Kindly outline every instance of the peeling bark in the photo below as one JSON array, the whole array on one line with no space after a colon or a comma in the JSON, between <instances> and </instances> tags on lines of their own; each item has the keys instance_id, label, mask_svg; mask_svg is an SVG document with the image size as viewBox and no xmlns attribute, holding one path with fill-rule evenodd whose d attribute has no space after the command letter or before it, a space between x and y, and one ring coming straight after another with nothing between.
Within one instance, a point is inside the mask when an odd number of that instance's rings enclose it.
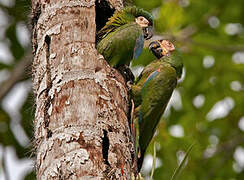
<instances>
[{"instance_id":1,"label":"peeling bark","mask_svg":"<svg viewBox=\"0 0 244 180\"><path fill-rule=\"evenodd\" d=\"M95 36L96 30L95 13L95 0L32 0L33 48L34 57L33 68L33 87L36 97L36 110L34 123L35 131L35 142L37 158L36 163L37 179L130 179L132 171L134 148L127 118L129 114L127 88L123 78L115 69L110 68L102 56L98 54L95 48ZM122 0L107 0L113 8L120 9L123 5Z\"/></svg>"}]
</instances>

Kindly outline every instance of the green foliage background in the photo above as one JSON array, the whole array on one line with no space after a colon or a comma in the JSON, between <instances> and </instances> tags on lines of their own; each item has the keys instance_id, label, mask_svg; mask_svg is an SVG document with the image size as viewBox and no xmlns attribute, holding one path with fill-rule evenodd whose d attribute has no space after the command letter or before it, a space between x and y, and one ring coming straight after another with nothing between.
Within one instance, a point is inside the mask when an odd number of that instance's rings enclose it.
<instances>
[{"instance_id":1,"label":"green foliage background","mask_svg":"<svg viewBox=\"0 0 244 180\"><path fill-rule=\"evenodd\" d=\"M162 179L167 180L171 178L174 170L178 165L178 156L179 152L186 152L190 145L196 143L188 158L187 164L179 177L182 180L239 180L244 179L244 164L238 163L234 157L237 149L242 149L244 144L244 133L238 125L240 120L244 115L244 54L240 55L244 50L244 33L243 29L244 19L244 0L229 1L225 0L134 0L136 5L141 7L153 13L155 20L155 29L158 38L164 38L171 39L182 52L185 70L185 77L179 85L177 89L180 94L180 98L182 105L180 108L170 107L170 114L163 117L158 128L158 132L148 149L148 154L152 154L153 150L153 142L157 141L157 158L161 160L162 166L155 168L154 179ZM8 16L9 22L4 31L3 37L0 37L0 42L7 43L13 57L13 63L5 63L0 60L0 71L14 72L14 69L19 66L20 62L24 60L25 55L31 53L28 47L23 47L19 41L16 34L16 25L20 22L28 25L28 15L30 11L30 0L16 0L14 5L10 7L0 4L0 9ZM2 150L8 146L14 147L19 158L31 157L30 145L26 146L22 146L16 138L10 125L11 121L10 115L3 110L3 98L0 98L1 103L0 110L0 143ZM21 115L21 125L31 141L32 135L33 103L33 97L30 92L20 111ZM221 106L226 108L220 117L211 121L208 114L217 103L224 100ZM141 64L146 65L152 60L153 56L145 49L143 53L137 62L133 64L135 66ZM184 137L174 137L170 130L173 125L180 125L184 130ZM0 168L0 174L4 172L5 166L4 155L0 159L1 163ZM24 75L15 82L26 81L30 76ZM199 98L204 100L203 104L197 106L192 103L197 101ZM0 83L0 92L9 80ZM34 179L33 172L26 177L26 179ZM144 172L143 176L147 177L150 173ZM9 174L14 169L8 169ZM205 65L209 63L209 67Z\"/></svg>"}]
</instances>

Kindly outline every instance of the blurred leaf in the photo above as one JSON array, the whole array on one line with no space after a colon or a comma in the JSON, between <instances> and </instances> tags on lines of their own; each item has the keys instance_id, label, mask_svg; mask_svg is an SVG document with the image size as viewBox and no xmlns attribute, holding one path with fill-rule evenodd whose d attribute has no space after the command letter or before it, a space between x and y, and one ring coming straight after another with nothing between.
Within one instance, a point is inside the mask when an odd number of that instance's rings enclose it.
<instances>
[{"instance_id":1,"label":"blurred leaf","mask_svg":"<svg viewBox=\"0 0 244 180\"><path fill-rule=\"evenodd\" d=\"M15 3L13 7L7 7L1 4L0 3L0 8L4 10L8 13L8 15L13 17L16 22L21 21L25 21L27 24L29 16L29 15L31 11L31 0L19 0L15 1Z\"/></svg>"},{"instance_id":2,"label":"blurred leaf","mask_svg":"<svg viewBox=\"0 0 244 180\"><path fill-rule=\"evenodd\" d=\"M160 12L160 16L159 18L155 20L155 27L157 30L171 32L175 32L180 29L180 28L184 23L184 10L174 1L168 1L170 2L165 2L161 7Z\"/></svg>"},{"instance_id":3,"label":"blurred leaf","mask_svg":"<svg viewBox=\"0 0 244 180\"><path fill-rule=\"evenodd\" d=\"M19 42L17 38L16 31L16 24L14 23L12 24L7 28L6 33L7 38L10 40L10 49L15 59L18 60L24 55L24 50L20 43Z\"/></svg>"},{"instance_id":4,"label":"blurred leaf","mask_svg":"<svg viewBox=\"0 0 244 180\"><path fill-rule=\"evenodd\" d=\"M177 168L176 168L172 177L171 180L176 180L176 179L180 174L184 167L186 161L189 155L189 154L191 151L194 145L193 143L188 149L183 159Z\"/></svg>"},{"instance_id":5,"label":"blurred leaf","mask_svg":"<svg viewBox=\"0 0 244 180\"><path fill-rule=\"evenodd\" d=\"M150 1L146 0L148 1L136 0L132 0L134 1L136 6L141 7L143 7L145 10L150 11L155 8L159 7L161 5L162 1L163 0L156 0Z\"/></svg>"},{"instance_id":6,"label":"blurred leaf","mask_svg":"<svg viewBox=\"0 0 244 180\"><path fill-rule=\"evenodd\" d=\"M35 111L34 106L34 95L30 92L25 102L20 111L21 111L22 118L21 123L22 126L30 139L31 138L33 137L33 129L34 113L34 109Z\"/></svg>"},{"instance_id":7,"label":"blurred leaf","mask_svg":"<svg viewBox=\"0 0 244 180\"><path fill-rule=\"evenodd\" d=\"M36 179L36 175L35 171L33 171L31 172L25 176L24 180L35 180Z\"/></svg>"},{"instance_id":8,"label":"blurred leaf","mask_svg":"<svg viewBox=\"0 0 244 180\"><path fill-rule=\"evenodd\" d=\"M153 177L156 163L156 144L154 141L153 150L153 161L151 173L150 180L153 180Z\"/></svg>"},{"instance_id":9,"label":"blurred leaf","mask_svg":"<svg viewBox=\"0 0 244 180\"><path fill-rule=\"evenodd\" d=\"M13 66L3 63L0 62L0 70L7 69L13 68L11 67Z\"/></svg>"},{"instance_id":10,"label":"blurred leaf","mask_svg":"<svg viewBox=\"0 0 244 180\"><path fill-rule=\"evenodd\" d=\"M0 143L4 146L11 146L15 147L17 154L19 158L22 158L28 155L28 148L23 147L19 144L14 135L10 127L10 118L6 112L2 109L0 107Z\"/></svg>"}]
</instances>

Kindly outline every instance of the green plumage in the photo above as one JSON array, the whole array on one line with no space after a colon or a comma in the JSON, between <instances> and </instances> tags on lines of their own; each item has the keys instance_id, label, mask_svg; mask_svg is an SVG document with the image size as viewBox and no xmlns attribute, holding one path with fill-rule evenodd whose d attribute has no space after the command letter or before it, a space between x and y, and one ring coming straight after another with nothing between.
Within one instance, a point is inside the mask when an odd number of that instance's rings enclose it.
<instances>
[{"instance_id":1,"label":"green plumage","mask_svg":"<svg viewBox=\"0 0 244 180\"><path fill-rule=\"evenodd\" d=\"M143 87L143 90L141 95L142 101L139 112L142 117L139 123L140 136L139 137L139 143L141 151L145 151L153 136L157 125L166 107L174 89L175 89L177 82L176 70L172 66L165 62L157 61L150 65L153 69L152 65L156 68L160 68L160 72L153 79L149 81L147 85Z\"/></svg>"},{"instance_id":2,"label":"green plumage","mask_svg":"<svg viewBox=\"0 0 244 180\"><path fill-rule=\"evenodd\" d=\"M120 27L114 32L107 35L105 39L104 39L98 44L97 49L100 54L102 54L109 64L113 67L118 66L124 64L129 64L133 57L133 50L135 46L136 41L139 36L142 35L142 30L137 24L133 23L129 23Z\"/></svg>"},{"instance_id":3,"label":"green plumage","mask_svg":"<svg viewBox=\"0 0 244 180\"><path fill-rule=\"evenodd\" d=\"M152 18L151 14L147 12L142 9L135 7L127 7L120 11L116 11L103 28L98 32L97 37L97 49L99 53L103 55L107 62L113 67L117 67L124 64L128 64L133 58L134 52L136 45L137 41L141 35L143 37L143 31L141 27L135 22L135 17L142 16L149 20L152 26Z\"/></svg>"},{"instance_id":4,"label":"green plumage","mask_svg":"<svg viewBox=\"0 0 244 180\"><path fill-rule=\"evenodd\" d=\"M132 86L132 95L134 99L135 105L137 107L136 111L136 115L137 121L139 125L139 146L141 155L138 160L138 167L140 170L143 160L145 151L151 140L155 132L157 126L162 116L174 90L177 84L177 78L181 76L182 68L183 66L181 57L178 51L174 51L171 55L162 57L161 59L154 61L144 68L144 69L137 81L135 85Z\"/></svg>"}]
</instances>

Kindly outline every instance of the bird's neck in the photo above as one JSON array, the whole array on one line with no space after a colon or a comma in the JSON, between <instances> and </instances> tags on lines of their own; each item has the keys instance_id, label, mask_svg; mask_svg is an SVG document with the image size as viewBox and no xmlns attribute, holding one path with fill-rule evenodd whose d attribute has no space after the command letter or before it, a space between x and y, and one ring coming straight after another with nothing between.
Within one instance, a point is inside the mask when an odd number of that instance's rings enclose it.
<instances>
[{"instance_id":1,"label":"bird's neck","mask_svg":"<svg viewBox=\"0 0 244 180\"><path fill-rule=\"evenodd\" d=\"M170 56L165 56L160 59L162 61L166 64L170 65L172 67L176 70L177 77L180 78L182 74L183 62L182 64L181 58L180 56L171 54Z\"/></svg>"}]
</instances>

